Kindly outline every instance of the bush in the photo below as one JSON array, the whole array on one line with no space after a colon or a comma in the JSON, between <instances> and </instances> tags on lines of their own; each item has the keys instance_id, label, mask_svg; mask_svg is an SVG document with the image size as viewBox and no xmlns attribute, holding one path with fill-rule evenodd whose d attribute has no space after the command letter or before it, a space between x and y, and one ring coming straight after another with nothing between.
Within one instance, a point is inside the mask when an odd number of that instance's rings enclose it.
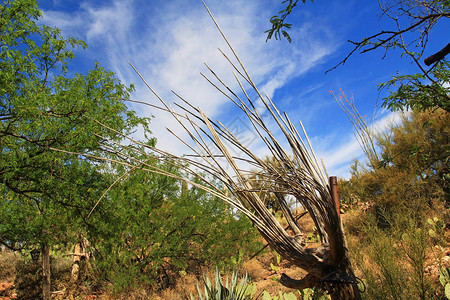
<instances>
[{"instance_id":1,"label":"bush","mask_svg":"<svg viewBox=\"0 0 450 300\"><path fill-rule=\"evenodd\" d=\"M111 211L107 214L111 221L96 225L104 239L89 238L94 244L97 254L96 260L92 262L94 268L98 271L97 276L101 276L111 282L116 292L124 291L137 286L150 290L161 290L174 286L181 273L198 274L201 267L215 265L220 268L240 265L245 254L255 252L259 243L255 242L258 233L247 218L232 210L220 200L195 187L184 186L175 179L144 172L135 171L129 175L128 179L117 184L117 189L111 190Z\"/></svg>"},{"instance_id":2,"label":"bush","mask_svg":"<svg viewBox=\"0 0 450 300\"><path fill-rule=\"evenodd\" d=\"M361 235L359 239L349 239L350 248L357 266L362 273L367 290L366 294L369 299L432 299L436 298L435 287L430 277L426 276L425 271L426 263L434 244L425 222L417 224L409 216L396 216L396 219L386 218L392 226L388 229L380 229L375 216L369 215L361 225Z\"/></svg>"}]
</instances>

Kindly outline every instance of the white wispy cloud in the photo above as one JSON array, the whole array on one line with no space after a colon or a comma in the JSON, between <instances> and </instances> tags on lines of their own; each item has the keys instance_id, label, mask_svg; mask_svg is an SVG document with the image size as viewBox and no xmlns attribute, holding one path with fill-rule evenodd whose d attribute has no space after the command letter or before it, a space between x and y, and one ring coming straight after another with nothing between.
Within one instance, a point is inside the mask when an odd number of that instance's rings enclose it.
<instances>
[{"instance_id":1,"label":"white wispy cloud","mask_svg":"<svg viewBox=\"0 0 450 300\"><path fill-rule=\"evenodd\" d=\"M313 140L316 147L317 145L316 151L319 157L323 157L325 165L330 175L335 175L341 177L346 178L350 177L349 168L350 163L356 159L365 161L365 156L358 140L355 135L349 132L345 133L334 132L328 136ZM402 114L398 112L391 112L383 111L377 119L372 122L369 126L370 131L375 135L388 132L391 127L401 121Z\"/></svg>"},{"instance_id":2,"label":"white wispy cloud","mask_svg":"<svg viewBox=\"0 0 450 300\"><path fill-rule=\"evenodd\" d=\"M85 1L80 6L80 10L70 14L53 11L45 11L45 22L50 22L69 34L76 34L87 40L93 54L99 50L103 59L107 59L109 67L126 83L136 82L136 91L132 98L155 103L155 99L127 63L132 62L155 90L169 103L176 99L169 91L174 90L195 106L199 106L213 119L218 118L226 124L229 120L224 120L224 111L229 111L228 100L200 76L200 72L208 73L203 63L207 62L216 73L234 90L240 90L234 79L231 67L217 49L221 49L231 56L230 52L215 26L200 2L166 1L158 1L158 11L150 10L146 18L142 11L146 1L116 1L100 6L94 6ZM275 92L297 77L305 74L323 61L336 50L337 44L333 42L333 34L328 27L306 22L299 24L290 33L294 37L292 45L285 42L265 43L265 32L270 16L276 9L273 2L257 1L226 1L212 0L207 3L255 82L259 85L262 92L273 98ZM158 146L179 154L186 149L166 132L165 126L172 128L179 133L180 129L169 115L141 106L133 106L142 116L156 115L151 127L158 140ZM289 109L290 103L284 101L281 110ZM255 149L263 155L263 150ZM182 132L181 137L187 137Z\"/></svg>"}]
</instances>

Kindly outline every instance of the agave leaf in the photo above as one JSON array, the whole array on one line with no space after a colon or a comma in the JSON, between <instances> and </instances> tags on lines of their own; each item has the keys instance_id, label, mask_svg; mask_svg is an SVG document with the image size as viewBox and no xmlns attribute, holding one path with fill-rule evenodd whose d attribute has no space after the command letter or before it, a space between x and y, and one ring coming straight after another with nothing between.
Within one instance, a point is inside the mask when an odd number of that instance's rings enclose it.
<instances>
[{"instance_id":1,"label":"agave leaf","mask_svg":"<svg viewBox=\"0 0 450 300\"><path fill-rule=\"evenodd\" d=\"M291 293L285 293L284 296L284 300L297 300L297 298L294 293L290 292Z\"/></svg>"},{"instance_id":2,"label":"agave leaf","mask_svg":"<svg viewBox=\"0 0 450 300\"><path fill-rule=\"evenodd\" d=\"M435 231L433 229L429 229L428 233L430 237L434 238L435 237L437 236Z\"/></svg>"},{"instance_id":3,"label":"agave leaf","mask_svg":"<svg viewBox=\"0 0 450 300\"><path fill-rule=\"evenodd\" d=\"M199 297L199 300L203 300L202 293L199 286L198 282L197 281L197 289ZM207 293L205 291L205 297L207 297Z\"/></svg>"},{"instance_id":4,"label":"agave leaf","mask_svg":"<svg viewBox=\"0 0 450 300\"><path fill-rule=\"evenodd\" d=\"M273 300L270 294L265 290L263 293L263 295L262 300Z\"/></svg>"},{"instance_id":5,"label":"agave leaf","mask_svg":"<svg viewBox=\"0 0 450 300\"><path fill-rule=\"evenodd\" d=\"M450 278L449 269L443 268L442 268L439 275L439 280L442 286L445 286L447 282L448 283L450 282Z\"/></svg>"}]
</instances>

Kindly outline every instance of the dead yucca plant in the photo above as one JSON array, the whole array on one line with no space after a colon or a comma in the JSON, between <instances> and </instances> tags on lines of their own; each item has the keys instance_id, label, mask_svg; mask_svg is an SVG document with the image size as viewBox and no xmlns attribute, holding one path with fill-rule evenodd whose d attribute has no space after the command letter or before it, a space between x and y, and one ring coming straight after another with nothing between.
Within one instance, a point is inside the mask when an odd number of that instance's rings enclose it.
<instances>
[{"instance_id":1,"label":"dead yucca plant","mask_svg":"<svg viewBox=\"0 0 450 300\"><path fill-rule=\"evenodd\" d=\"M138 160L124 152L117 152L117 162L134 169L137 165L142 169L183 180L206 191L238 209L251 220L268 243L282 256L309 273L306 277L300 280L291 279L283 273L280 282L285 286L297 289L319 287L329 292L333 299L359 299L360 296L350 262L342 225L332 196L329 182L312 149L311 145L301 124L303 135L301 135L285 113L281 114L270 98L261 94L209 11L213 20L229 47L237 62L233 63L225 53L220 51L233 67L235 78L241 89L240 93L243 98L233 91L206 65L215 81L202 74L202 76L240 109L267 148L274 160L264 160L256 155L219 121L215 122L206 116L203 111L176 94L183 104L174 104L181 112L168 105L145 81L136 69L135 70L151 91L160 100L161 105L145 104L169 112L188 134L190 141L179 139L192 150L193 155L179 156L167 152L138 142L127 137L132 142L153 152L149 160L157 159L174 165L199 179L202 184L189 180L168 172L147 161ZM314 222L321 239L321 247L306 249L302 231L286 200L287 195L293 197L307 210ZM271 194L277 201L289 226L288 230L282 227L258 195ZM272 121L264 121L257 107L257 102L263 105ZM253 174L258 174L258 184L251 180ZM256 94L256 100L252 100L249 95L250 91ZM232 155L232 149L241 154L239 158ZM274 130L280 131L282 137L275 137ZM275 125L275 130L268 127L268 122ZM226 189L217 186L217 181L221 182ZM116 151L112 148L104 145L108 151ZM121 145L130 149L137 149Z\"/></svg>"}]
</instances>

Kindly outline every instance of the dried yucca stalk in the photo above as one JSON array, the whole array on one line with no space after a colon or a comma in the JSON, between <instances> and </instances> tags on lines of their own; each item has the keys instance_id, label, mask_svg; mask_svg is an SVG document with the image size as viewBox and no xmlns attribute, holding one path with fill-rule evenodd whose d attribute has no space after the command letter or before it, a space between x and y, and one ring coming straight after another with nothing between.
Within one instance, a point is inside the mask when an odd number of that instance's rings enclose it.
<instances>
[{"instance_id":1,"label":"dried yucca stalk","mask_svg":"<svg viewBox=\"0 0 450 300\"><path fill-rule=\"evenodd\" d=\"M350 262L342 225L331 195L328 179L314 153L301 123L302 133L301 135L285 113L281 114L270 98L261 94L208 9L208 11L238 63L234 63L225 53L221 52L233 68L235 78L241 89L239 93L233 91L206 65L215 81L202 74L206 79L241 110L267 148L274 160L263 160L255 154L221 123L212 121L200 108L193 107L189 102L176 94L183 104L175 104L181 112L168 105L145 81L136 69L135 70L151 91L160 100L160 105L146 104L170 113L188 134L190 141L179 138L194 154L189 156L177 156L157 148L142 144L128 137L130 141L145 147L153 152L152 159L159 159L170 163L201 180L202 184L179 177L144 161L139 161L132 156L122 153L117 153L121 160L115 161L134 168L138 165L144 170L181 179L210 193L238 209L251 220L268 243L282 256L309 273L306 277L300 280L294 280L283 274L280 282L287 287L299 289L317 286L327 290L334 299L359 299L359 294ZM315 223L322 241L322 246L313 249L304 247L303 234L285 199L285 195L291 195L306 209ZM282 227L266 206L260 197L261 191L273 195L287 220L291 234ZM275 129L270 129L256 108L256 102L261 102L271 118L270 124L275 124ZM265 182L261 185L251 180L251 174L256 174ZM212 183L211 177L223 183L225 190ZM234 157L231 153L231 149L237 150L241 157ZM257 94L256 100L252 100L249 95L250 91ZM274 130L280 131L282 137L275 137ZM109 147L108 151L115 151Z\"/></svg>"}]
</instances>

